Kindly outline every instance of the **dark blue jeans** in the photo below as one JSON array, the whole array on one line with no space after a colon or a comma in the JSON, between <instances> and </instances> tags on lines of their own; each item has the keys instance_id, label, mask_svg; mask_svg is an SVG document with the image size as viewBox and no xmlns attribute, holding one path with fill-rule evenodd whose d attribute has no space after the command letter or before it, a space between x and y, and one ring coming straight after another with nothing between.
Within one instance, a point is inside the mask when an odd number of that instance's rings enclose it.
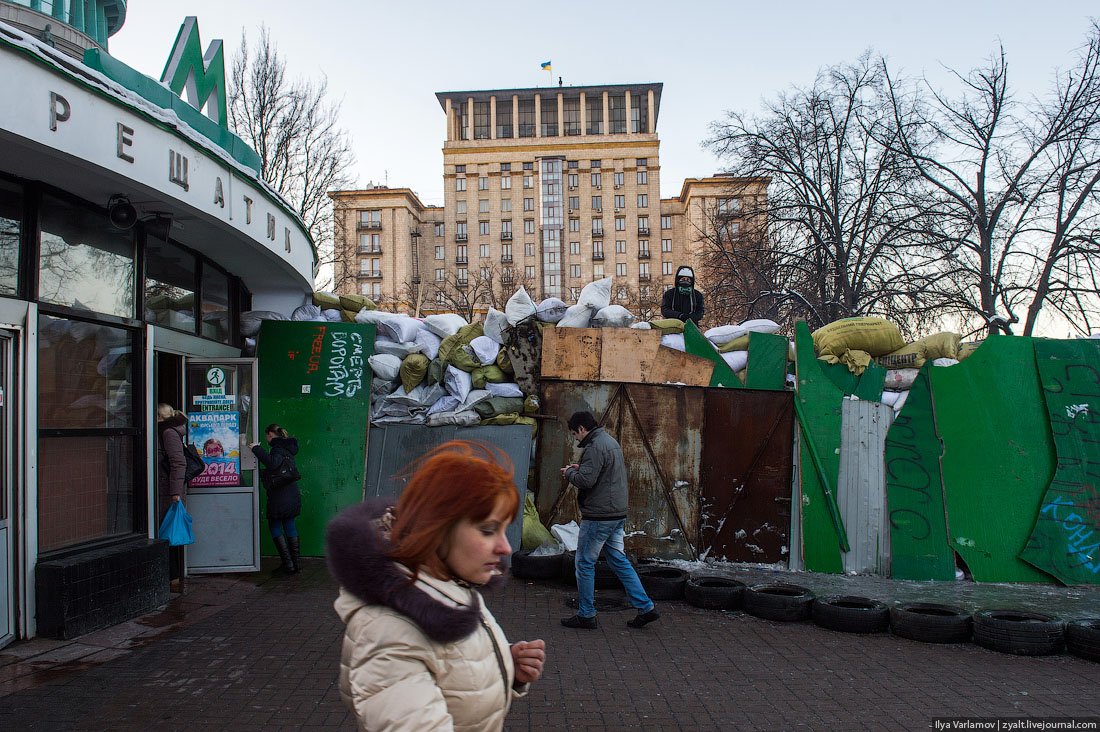
<instances>
[{"instance_id":1,"label":"dark blue jeans","mask_svg":"<svg viewBox=\"0 0 1100 732\"><path fill-rule=\"evenodd\" d=\"M581 521L575 564L578 592L578 615L582 617L593 617L596 613L594 605L594 569L602 548L610 566L622 583L631 604L641 613L651 610L655 606L645 592L635 571L624 553L624 531L625 519L609 521Z\"/></svg>"}]
</instances>

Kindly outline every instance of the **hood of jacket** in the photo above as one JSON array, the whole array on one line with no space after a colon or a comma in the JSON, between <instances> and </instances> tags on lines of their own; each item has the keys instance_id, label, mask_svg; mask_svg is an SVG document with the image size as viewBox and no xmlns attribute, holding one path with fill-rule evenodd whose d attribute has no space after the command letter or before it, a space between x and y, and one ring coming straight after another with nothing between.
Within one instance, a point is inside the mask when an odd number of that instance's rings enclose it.
<instances>
[{"instance_id":1,"label":"hood of jacket","mask_svg":"<svg viewBox=\"0 0 1100 732\"><path fill-rule=\"evenodd\" d=\"M692 267L684 265L678 268L674 280L675 286L679 286L679 280L683 277L689 277L691 280L691 287L694 287L695 281L695 275Z\"/></svg>"},{"instance_id":2,"label":"hood of jacket","mask_svg":"<svg viewBox=\"0 0 1100 732\"><path fill-rule=\"evenodd\" d=\"M411 582L408 570L395 563L386 553L386 543L380 534L379 519L393 503L393 499L381 498L354 505L344 510L329 523L326 536L327 558L330 572L344 589L365 603L386 606L411 619L429 638L442 643L452 643L468 636L478 628L480 623L480 603L456 606L441 601L417 585L423 583L434 586L454 583L431 579L422 572L417 582ZM488 583L490 589L504 582L503 577L496 577Z\"/></svg>"},{"instance_id":3,"label":"hood of jacket","mask_svg":"<svg viewBox=\"0 0 1100 732\"><path fill-rule=\"evenodd\" d=\"M269 442L270 449L274 449L278 448L286 451L291 455L296 455L299 450L299 446L297 438L293 437L284 438L278 437Z\"/></svg>"},{"instance_id":4,"label":"hood of jacket","mask_svg":"<svg viewBox=\"0 0 1100 732\"><path fill-rule=\"evenodd\" d=\"M188 423L187 417L183 415L174 415L157 423L158 432L162 433L168 429L183 427Z\"/></svg>"}]
</instances>

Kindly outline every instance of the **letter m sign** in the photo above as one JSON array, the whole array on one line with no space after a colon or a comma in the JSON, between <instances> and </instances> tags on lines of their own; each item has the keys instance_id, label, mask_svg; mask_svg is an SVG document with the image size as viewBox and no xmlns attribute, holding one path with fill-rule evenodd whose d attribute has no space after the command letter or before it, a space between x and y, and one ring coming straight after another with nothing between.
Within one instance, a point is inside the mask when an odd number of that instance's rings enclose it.
<instances>
[{"instance_id":1,"label":"letter m sign","mask_svg":"<svg viewBox=\"0 0 1100 732\"><path fill-rule=\"evenodd\" d=\"M206 53L202 53L196 16L188 16L181 26L161 79L174 93L182 97L186 90L186 101L201 112L205 107L207 116L223 128L228 129L227 115L223 45L221 40L212 41Z\"/></svg>"}]
</instances>

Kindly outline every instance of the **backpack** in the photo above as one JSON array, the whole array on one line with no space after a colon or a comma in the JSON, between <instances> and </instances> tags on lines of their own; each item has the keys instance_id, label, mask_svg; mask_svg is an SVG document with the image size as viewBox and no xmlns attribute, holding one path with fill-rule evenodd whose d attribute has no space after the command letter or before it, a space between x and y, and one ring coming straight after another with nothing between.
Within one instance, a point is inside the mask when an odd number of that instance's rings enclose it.
<instances>
[{"instance_id":1,"label":"backpack","mask_svg":"<svg viewBox=\"0 0 1100 732\"><path fill-rule=\"evenodd\" d=\"M193 444L183 442L183 451L186 463L184 475L184 482L188 484L191 480L204 472L206 465L202 458Z\"/></svg>"}]
</instances>

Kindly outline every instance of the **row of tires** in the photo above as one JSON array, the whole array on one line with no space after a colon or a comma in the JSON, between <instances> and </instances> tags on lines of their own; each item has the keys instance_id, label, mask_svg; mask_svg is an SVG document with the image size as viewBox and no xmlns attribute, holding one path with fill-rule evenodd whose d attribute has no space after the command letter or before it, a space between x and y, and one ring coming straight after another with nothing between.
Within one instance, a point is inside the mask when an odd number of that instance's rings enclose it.
<instances>
[{"instance_id":1,"label":"row of tires","mask_svg":"<svg viewBox=\"0 0 1100 732\"><path fill-rule=\"evenodd\" d=\"M1049 655L1067 651L1082 658L1100 662L1100 619L1075 620L1068 623L1046 614L1012 610L985 610L970 614L957 607L930 603L901 603L891 608L877 600L853 596L816 597L808 588L781 582L748 586L736 580L717 576L691 576L681 569L660 565L641 565L635 569L648 596L655 601L683 600L696 607L717 610L743 610L754 617L783 622L808 620L833 631L868 634L888 631L900 637L928 643L959 643L971 641L991 650L1019 655ZM531 557L527 551L513 554L512 573L523 579L563 579L575 582L572 553L543 557ZM602 560L596 566L596 589L621 587L616 576Z\"/></svg>"}]
</instances>

